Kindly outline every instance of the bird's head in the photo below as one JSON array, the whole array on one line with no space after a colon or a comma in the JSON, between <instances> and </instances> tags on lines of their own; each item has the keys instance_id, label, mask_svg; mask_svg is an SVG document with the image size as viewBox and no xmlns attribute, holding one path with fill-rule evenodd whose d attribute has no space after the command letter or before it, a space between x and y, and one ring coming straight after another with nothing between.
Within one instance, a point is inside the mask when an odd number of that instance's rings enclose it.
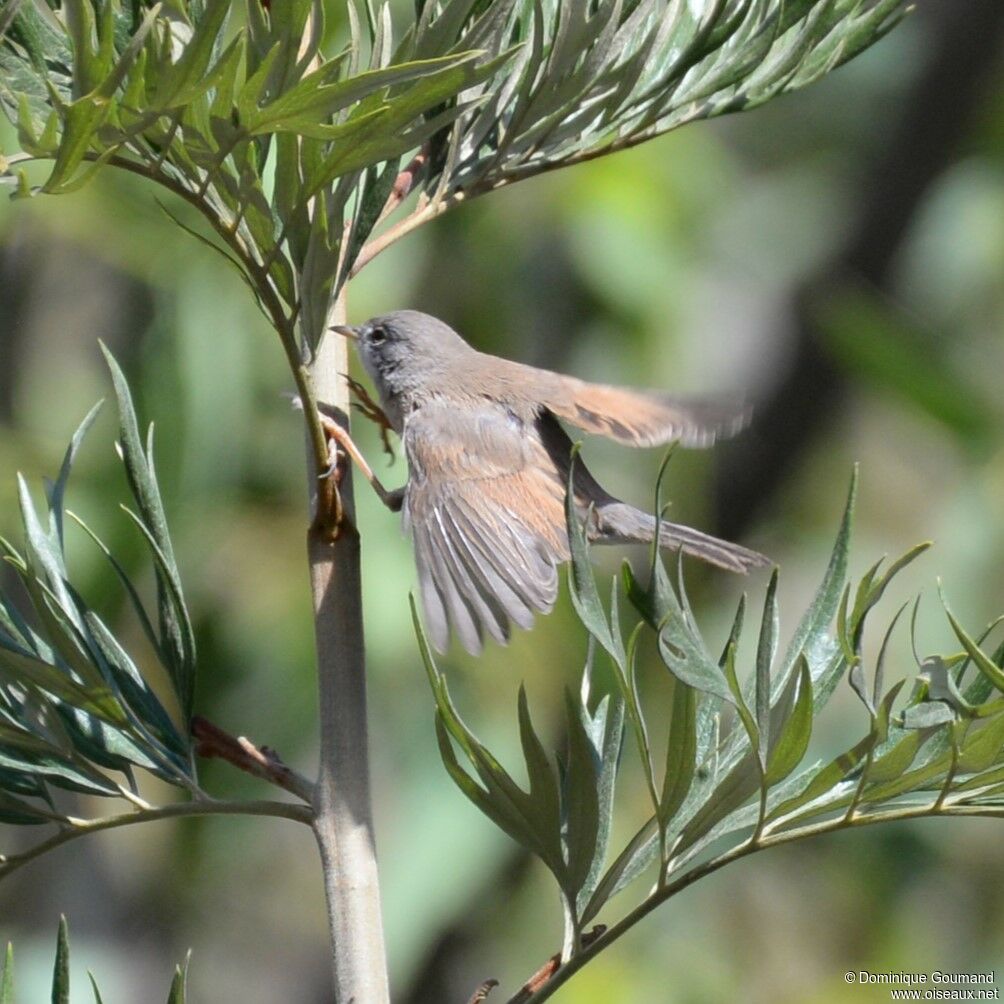
<instances>
[{"instance_id":1,"label":"bird's head","mask_svg":"<svg viewBox=\"0 0 1004 1004\"><path fill-rule=\"evenodd\" d=\"M354 340L361 359L385 404L403 397L434 392L438 384L457 366L463 366L464 356L473 351L453 329L433 316L411 310L402 310L372 318L359 326L335 325L332 330Z\"/></svg>"}]
</instances>

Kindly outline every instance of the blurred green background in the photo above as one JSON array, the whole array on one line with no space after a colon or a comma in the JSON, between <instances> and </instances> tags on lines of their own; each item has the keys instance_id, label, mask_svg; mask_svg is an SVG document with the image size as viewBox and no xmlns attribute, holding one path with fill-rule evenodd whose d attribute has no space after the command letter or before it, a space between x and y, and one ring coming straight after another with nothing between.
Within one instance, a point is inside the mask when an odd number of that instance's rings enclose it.
<instances>
[{"instance_id":1,"label":"blurred green background","mask_svg":"<svg viewBox=\"0 0 1004 1004\"><path fill-rule=\"evenodd\" d=\"M885 609L923 590L920 651L953 649L933 589L940 575L955 611L973 631L1004 610L1004 65L1004 5L997 0L930 1L873 51L814 87L747 115L691 127L625 154L540 178L465 206L400 243L361 275L349 293L352 320L408 305L441 315L481 348L589 378L687 391L740 390L760 404L753 428L712 454L677 454L669 472L674 518L743 540L780 563L782 631L790 632L821 576L854 460L863 468L852 572L929 537L937 547L903 575ZM279 344L225 264L170 224L142 183L106 171L79 195L0 205L0 532L18 534L13 474L53 475L71 431L93 401L111 390L95 342L102 337L125 364L145 419L156 421L160 473L201 648L198 709L229 730L269 744L308 774L316 763L316 703L303 538L305 505L301 422L282 395L290 386ZM868 1002L888 999L888 991L846 985L845 971L1004 971L1004 843L999 822L961 820L906 824L832 837L747 859L682 894L590 967L555 998L567 1002ZM310 832L286 822L219 818L161 823L84 839L28 867L0 886L0 939L16 942L20 1001L44 1000L58 913L68 914L82 1001L84 968L94 970L109 1004L163 999L173 965L192 946L194 1000L320 1002L328 999L327 935L319 868ZM406 601L415 573L398 519L360 492L378 840L396 1002L461 1002L489 975L511 992L560 944L560 913L542 867L528 862L457 792L441 767ZM578 683L585 643L564 595L554 615L476 661L455 650L444 662L465 717L497 749L515 754L515 692L525 680L537 720L559 744L562 687ZM139 566L139 541L115 506L125 498L110 407L92 434L70 489L70 506ZM646 506L661 456L587 442L586 457L603 484ZM761 599L766 577L743 582L693 566L688 581L713 650L742 588ZM823 754L856 739L865 727L858 703L844 686L815 740ZM86 591L112 612L119 601L98 554L76 534L70 556ZM211 791L252 796L263 787L211 763L203 774ZM403 461L386 471L372 427L357 432L389 486L404 481ZM644 811L641 787L628 780L621 804L626 834ZM901 632L891 662L901 676L916 670ZM640 667L656 701L662 668ZM596 555L605 572L615 571L621 552ZM4 850L32 835L3 829Z\"/></svg>"}]
</instances>

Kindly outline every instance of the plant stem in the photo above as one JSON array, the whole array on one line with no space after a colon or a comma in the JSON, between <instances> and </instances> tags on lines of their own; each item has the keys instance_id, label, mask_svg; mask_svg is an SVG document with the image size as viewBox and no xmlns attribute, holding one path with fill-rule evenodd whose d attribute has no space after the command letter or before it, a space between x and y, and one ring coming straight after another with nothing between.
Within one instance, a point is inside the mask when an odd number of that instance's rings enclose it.
<instances>
[{"instance_id":1,"label":"plant stem","mask_svg":"<svg viewBox=\"0 0 1004 1004\"><path fill-rule=\"evenodd\" d=\"M328 465L327 443L316 412L319 400L348 428L348 346L344 338L324 335L310 369L301 360L292 322L268 281L267 272L196 194L161 173L126 158L112 158L116 166L154 179L196 207L242 264L278 334L300 396L308 436L308 492L314 512L307 539L317 652L321 749L313 826L322 860L332 944L336 1004L384 1004L389 996L370 801L359 537L354 524L351 472L347 467L336 493L331 477L319 482L318 475ZM327 326L344 321L344 299L333 304ZM396 235L402 236L425 217Z\"/></svg>"},{"instance_id":2,"label":"plant stem","mask_svg":"<svg viewBox=\"0 0 1004 1004\"><path fill-rule=\"evenodd\" d=\"M350 278L355 277L362 269L387 248L420 227L479 192L472 189L468 192L458 191L440 199L431 201L420 207L393 226L368 242L361 250L349 273Z\"/></svg>"},{"instance_id":3,"label":"plant stem","mask_svg":"<svg viewBox=\"0 0 1004 1004\"><path fill-rule=\"evenodd\" d=\"M360 569L360 539L354 523L351 470L347 467L339 486L343 517L337 538L333 542L318 519L312 520L307 542L317 651L321 752L315 803L314 831L321 855L332 944L336 1004L386 1004L389 998L369 783L366 693ZM348 428L348 342L340 336L324 335L310 372L317 399ZM314 505L318 504L316 454L308 450L309 489ZM343 299L333 306L328 324L345 322Z\"/></svg>"},{"instance_id":4,"label":"plant stem","mask_svg":"<svg viewBox=\"0 0 1004 1004\"><path fill-rule=\"evenodd\" d=\"M699 880L735 861L761 850L814 836L867 825L926 817L957 816L1004 817L1004 806L987 806L944 803L909 807L900 806L883 811L857 815L850 819L845 816L808 825L793 830L752 838L692 869L672 882L657 888L650 896L559 968L543 987L527 998L521 991L509 999L509 1004L541 1004L550 997L590 960L613 943L661 904Z\"/></svg>"},{"instance_id":5,"label":"plant stem","mask_svg":"<svg viewBox=\"0 0 1004 1004\"><path fill-rule=\"evenodd\" d=\"M68 826L25 851L11 856L0 855L0 878L4 878L36 858L61 845L88 834L145 822L171 818L205 815L245 815L268 816L291 819L309 825L312 820L311 808L302 804L267 800L247 801L220 801L202 798L87 820L71 820Z\"/></svg>"}]
</instances>

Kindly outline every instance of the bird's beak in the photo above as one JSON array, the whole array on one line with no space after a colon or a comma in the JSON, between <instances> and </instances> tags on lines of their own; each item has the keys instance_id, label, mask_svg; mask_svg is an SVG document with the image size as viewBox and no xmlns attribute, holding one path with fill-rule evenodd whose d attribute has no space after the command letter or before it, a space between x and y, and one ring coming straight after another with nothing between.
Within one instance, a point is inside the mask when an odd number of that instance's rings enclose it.
<instances>
[{"instance_id":1,"label":"bird's beak","mask_svg":"<svg viewBox=\"0 0 1004 1004\"><path fill-rule=\"evenodd\" d=\"M344 325L334 325L329 330L350 339L355 340L359 337L357 328L352 326Z\"/></svg>"}]
</instances>

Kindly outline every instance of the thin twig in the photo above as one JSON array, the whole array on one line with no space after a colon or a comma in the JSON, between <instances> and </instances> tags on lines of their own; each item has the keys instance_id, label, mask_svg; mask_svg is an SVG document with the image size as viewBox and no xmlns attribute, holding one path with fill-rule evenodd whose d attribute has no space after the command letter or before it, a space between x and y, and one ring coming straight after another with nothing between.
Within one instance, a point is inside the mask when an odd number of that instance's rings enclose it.
<instances>
[{"instance_id":1,"label":"thin twig","mask_svg":"<svg viewBox=\"0 0 1004 1004\"><path fill-rule=\"evenodd\" d=\"M263 307L278 334L303 406L312 453L319 470L324 470L327 464L327 441L317 417L316 396L309 371L302 358L294 328L295 312L287 312L269 280L267 271L249 252L238 235L230 231L203 198L164 172L155 170L145 163L120 156L113 156L107 161L110 165L153 181L175 194L198 210L215 232L239 260L253 284ZM320 487L318 513L338 513L337 492L333 482L328 481Z\"/></svg>"},{"instance_id":2,"label":"thin twig","mask_svg":"<svg viewBox=\"0 0 1004 1004\"><path fill-rule=\"evenodd\" d=\"M389 229L365 244L356 259L349 272L349 279L353 278L368 264L384 250L421 226L462 202L473 194L458 191L437 202L430 202L419 208Z\"/></svg>"},{"instance_id":3,"label":"thin twig","mask_svg":"<svg viewBox=\"0 0 1004 1004\"><path fill-rule=\"evenodd\" d=\"M494 978L489 978L479 985L479 986L468 1000L468 1004L483 1004L493 989L499 985L499 981Z\"/></svg>"},{"instance_id":4,"label":"thin twig","mask_svg":"<svg viewBox=\"0 0 1004 1004\"><path fill-rule=\"evenodd\" d=\"M308 825L312 823L312 811L305 805L267 800L245 801L219 801L212 799L201 799L187 802L180 802L91 820L70 818L60 831L23 852L9 856L0 854L0 879L5 877L49 851L77 838L93 833L140 823L179 817L213 815L247 815L286 818Z\"/></svg>"},{"instance_id":5,"label":"thin twig","mask_svg":"<svg viewBox=\"0 0 1004 1004\"><path fill-rule=\"evenodd\" d=\"M609 929L588 944L583 938L583 950L561 965L554 967L544 982L528 996L526 992L529 982L506 1004L539 1004L549 998L589 961L613 943L664 902L696 882L733 862L766 848L783 845L814 836L877 823L941 816L967 816L1004 818L1004 806L984 806L945 803L937 810L931 805L908 807L899 806L889 810L858 814L852 819L843 816L772 835L764 835L756 842L750 840L694 868L674 881L656 889L650 896ZM550 967L554 961L554 956L531 978L531 982Z\"/></svg>"},{"instance_id":6,"label":"thin twig","mask_svg":"<svg viewBox=\"0 0 1004 1004\"><path fill-rule=\"evenodd\" d=\"M509 1004L525 1004L533 999L533 995L543 988L553 977L558 972L562 965L562 958L561 953L555 953L526 981L514 997L510 1000ZM596 925L592 930L582 935L580 942L580 948L584 948L596 942L607 930L606 925Z\"/></svg>"},{"instance_id":7,"label":"thin twig","mask_svg":"<svg viewBox=\"0 0 1004 1004\"><path fill-rule=\"evenodd\" d=\"M417 178L428 162L429 156L428 144L426 143L403 170L399 172L386 202L377 220L377 225L395 211L413 190Z\"/></svg>"},{"instance_id":8,"label":"thin twig","mask_svg":"<svg viewBox=\"0 0 1004 1004\"><path fill-rule=\"evenodd\" d=\"M199 757L223 759L244 772L277 785L311 804L314 796L314 784L284 763L274 750L266 746L259 747L245 737L234 737L202 716L194 716L191 725L191 734L196 743L195 752Z\"/></svg>"}]
</instances>

